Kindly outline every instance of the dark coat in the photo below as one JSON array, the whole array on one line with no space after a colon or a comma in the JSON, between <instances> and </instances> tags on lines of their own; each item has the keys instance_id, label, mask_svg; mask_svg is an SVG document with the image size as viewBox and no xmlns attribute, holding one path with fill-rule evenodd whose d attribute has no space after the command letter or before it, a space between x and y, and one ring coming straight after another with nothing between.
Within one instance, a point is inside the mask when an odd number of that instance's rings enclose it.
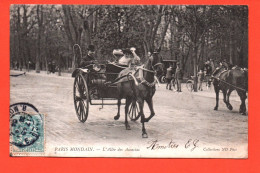
<instances>
[{"instance_id":1,"label":"dark coat","mask_svg":"<svg viewBox=\"0 0 260 173\"><path fill-rule=\"evenodd\" d=\"M170 66L169 68L167 68L166 74L166 78L169 79L171 79L172 78L173 70Z\"/></svg>"},{"instance_id":2,"label":"dark coat","mask_svg":"<svg viewBox=\"0 0 260 173\"><path fill-rule=\"evenodd\" d=\"M175 76L176 79L183 79L183 73L182 69L181 69L177 67L176 69Z\"/></svg>"},{"instance_id":3,"label":"dark coat","mask_svg":"<svg viewBox=\"0 0 260 173\"><path fill-rule=\"evenodd\" d=\"M208 64L206 64L205 67L206 75L210 75L212 72L212 67Z\"/></svg>"},{"instance_id":4,"label":"dark coat","mask_svg":"<svg viewBox=\"0 0 260 173\"><path fill-rule=\"evenodd\" d=\"M92 61L96 59L95 58L91 56L87 55L83 57L82 58L80 63L80 67L83 67L93 63Z\"/></svg>"}]
</instances>

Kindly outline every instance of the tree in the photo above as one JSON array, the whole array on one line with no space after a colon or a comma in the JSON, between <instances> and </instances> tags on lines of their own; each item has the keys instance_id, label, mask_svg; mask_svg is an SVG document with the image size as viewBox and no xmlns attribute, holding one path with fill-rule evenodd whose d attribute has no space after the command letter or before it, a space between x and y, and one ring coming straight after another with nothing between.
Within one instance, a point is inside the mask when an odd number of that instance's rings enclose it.
<instances>
[{"instance_id":1,"label":"tree","mask_svg":"<svg viewBox=\"0 0 260 173\"><path fill-rule=\"evenodd\" d=\"M39 73L40 71L40 64L41 48L41 37L43 33L43 6L41 5L37 5L37 17L38 31L37 46L36 64L36 73Z\"/></svg>"}]
</instances>

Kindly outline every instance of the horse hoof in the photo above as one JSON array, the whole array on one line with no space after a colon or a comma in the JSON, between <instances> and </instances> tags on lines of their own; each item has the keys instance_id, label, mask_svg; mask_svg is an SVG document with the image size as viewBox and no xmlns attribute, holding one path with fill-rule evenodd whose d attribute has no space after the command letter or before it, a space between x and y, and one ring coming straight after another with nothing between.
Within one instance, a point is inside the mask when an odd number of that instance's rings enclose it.
<instances>
[{"instance_id":1,"label":"horse hoof","mask_svg":"<svg viewBox=\"0 0 260 173\"><path fill-rule=\"evenodd\" d=\"M129 125L126 125L126 130L131 130L131 129Z\"/></svg>"},{"instance_id":2,"label":"horse hoof","mask_svg":"<svg viewBox=\"0 0 260 173\"><path fill-rule=\"evenodd\" d=\"M148 118L144 118L144 122L149 122L150 119Z\"/></svg>"},{"instance_id":3,"label":"horse hoof","mask_svg":"<svg viewBox=\"0 0 260 173\"><path fill-rule=\"evenodd\" d=\"M218 110L218 107L214 107L214 110Z\"/></svg>"},{"instance_id":4,"label":"horse hoof","mask_svg":"<svg viewBox=\"0 0 260 173\"><path fill-rule=\"evenodd\" d=\"M232 110L233 109L232 105L229 105L227 106L229 110Z\"/></svg>"},{"instance_id":5,"label":"horse hoof","mask_svg":"<svg viewBox=\"0 0 260 173\"><path fill-rule=\"evenodd\" d=\"M246 115L246 113L244 112L242 112L241 115Z\"/></svg>"},{"instance_id":6,"label":"horse hoof","mask_svg":"<svg viewBox=\"0 0 260 173\"><path fill-rule=\"evenodd\" d=\"M120 116L121 115L116 115L115 117L114 115L114 120L118 120Z\"/></svg>"},{"instance_id":7,"label":"horse hoof","mask_svg":"<svg viewBox=\"0 0 260 173\"><path fill-rule=\"evenodd\" d=\"M148 138L148 135L145 133L143 133L142 136L142 138Z\"/></svg>"}]
</instances>

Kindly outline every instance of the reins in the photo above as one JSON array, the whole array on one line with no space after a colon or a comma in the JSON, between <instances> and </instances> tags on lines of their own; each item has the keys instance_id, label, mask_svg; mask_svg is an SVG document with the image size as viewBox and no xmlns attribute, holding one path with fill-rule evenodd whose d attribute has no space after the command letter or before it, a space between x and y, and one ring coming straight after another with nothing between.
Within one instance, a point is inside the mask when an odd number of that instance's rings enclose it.
<instances>
[{"instance_id":1,"label":"reins","mask_svg":"<svg viewBox=\"0 0 260 173\"><path fill-rule=\"evenodd\" d=\"M127 77L128 81L130 81L129 77L131 76L133 79L136 85L138 85L138 82L135 76L134 75L140 71L138 70L141 70L146 71L151 73L156 74L156 72L151 70L149 70L143 67L138 67L133 75L132 72L129 72L128 74L121 76L117 78L113 81L111 82L107 82L106 85L110 85L118 83L121 83L117 81L121 80L123 78ZM141 76L140 79L141 80L140 84L144 84L150 87L153 87L157 82L159 85L159 82L157 78L155 77L157 76L154 76L155 80L151 83L147 81L142 77L144 76ZM158 65L162 63L160 63L155 64Z\"/></svg>"},{"instance_id":2,"label":"reins","mask_svg":"<svg viewBox=\"0 0 260 173\"><path fill-rule=\"evenodd\" d=\"M127 77L128 81L130 81L129 77L131 76L132 77L134 81L136 86L138 85L138 82L135 76L134 75L135 75L139 72L140 74L140 70L145 71L151 73L155 74L154 75L154 81L152 82L148 82L148 81L144 79L143 74L143 73L142 71L140 75L139 73L139 77L141 81L140 84L143 84L149 86L147 87L151 87L155 86L155 85L157 82L159 87L159 81L156 76L155 73L156 75L155 67L159 65L162 65L162 63L157 63L154 65L152 65L152 70L145 68L144 69L144 65L137 67L137 68L134 73L133 75L131 71L127 74L117 78L114 81L105 83L108 85L116 84L117 83L121 83L117 81L121 80L123 78Z\"/></svg>"},{"instance_id":3,"label":"reins","mask_svg":"<svg viewBox=\"0 0 260 173\"><path fill-rule=\"evenodd\" d=\"M247 92L247 90L243 88L238 87L221 79L216 77L212 75L211 77L215 79L228 85L233 87L233 88ZM222 73L227 72L229 71L227 70L225 70L221 72L220 71L219 75L219 77Z\"/></svg>"}]
</instances>

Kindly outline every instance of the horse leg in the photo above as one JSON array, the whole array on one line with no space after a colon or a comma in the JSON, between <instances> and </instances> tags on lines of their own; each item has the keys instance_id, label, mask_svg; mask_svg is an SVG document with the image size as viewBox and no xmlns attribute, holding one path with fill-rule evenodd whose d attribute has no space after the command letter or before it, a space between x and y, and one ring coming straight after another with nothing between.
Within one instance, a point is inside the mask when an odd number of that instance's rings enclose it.
<instances>
[{"instance_id":1,"label":"horse leg","mask_svg":"<svg viewBox=\"0 0 260 173\"><path fill-rule=\"evenodd\" d=\"M150 99L146 99L146 101L149 107L151 113L149 117L147 118L145 118L145 122L148 122L155 114L153 107L153 102L152 98L148 98Z\"/></svg>"},{"instance_id":2,"label":"horse leg","mask_svg":"<svg viewBox=\"0 0 260 173\"><path fill-rule=\"evenodd\" d=\"M219 96L219 88L218 87L214 87L216 95L216 107L215 105L214 110L218 110Z\"/></svg>"},{"instance_id":3,"label":"horse leg","mask_svg":"<svg viewBox=\"0 0 260 173\"><path fill-rule=\"evenodd\" d=\"M241 91L237 91L237 92L240 97L241 103L239 111L239 113L243 114L241 115L246 115L246 108L245 101L247 97L246 94L246 92Z\"/></svg>"},{"instance_id":4,"label":"horse leg","mask_svg":"<svg viewBox=\"0 0 260 173\"><path fill-rule=\"evenodd\" d=\"M121 101L121 97L119 97L118 100L117 104L118 108L118 112L116 116L114 116L114 120L118 120L120 117L120 111Z\"/></svg>"},{"instance_id":5,"label":"horse leg","mask_svg":"<svg viewBox=\"0 0 260 173\"><path fill-rule=\"evenodd\" d=\"M126 98L125 111L125 124L126 130L131 130L131 129L128 123L128 115L127 117L128 113L129 106L132 101L132 99L128 97Z\"/></svg>"},{"instance_id":6,"label":"horse leg","mask_svg":"<svg viewBox=\"0 0 260 173\"><path fill-rule=\"evenodd\" d=\"M227 98L226 102L228 103L226 103L229 110L232 110L233 108L229 101L229 98L233 90L234 89L229 89L227 93Z\"/></svg>"},{"instance_id":7,"label":"horse leg","mask_svg":"<svg viewBox=\"0 0 260 173\"><path fill-rule=\"evenodd\" d=\"M142 138L148 138L148 136L146 132L145 126L144 122L145 124L145 117L143 112L144 100L140 98L138 98L137 101L139 105L140 111L140 113L139 113L141 116L142 130Z\"/></svg>"},{"instance_id":8,"label":"horse leg","mask_svg":"<svg viewBox=\"0 0 260 173\"><path fill-rule=\"evenodd\" d=\"M223 100L229 110L227 100L226 98L227 94L227 90L225 89L222 90L223 94Z\"/></svg>"}]
</instances>

